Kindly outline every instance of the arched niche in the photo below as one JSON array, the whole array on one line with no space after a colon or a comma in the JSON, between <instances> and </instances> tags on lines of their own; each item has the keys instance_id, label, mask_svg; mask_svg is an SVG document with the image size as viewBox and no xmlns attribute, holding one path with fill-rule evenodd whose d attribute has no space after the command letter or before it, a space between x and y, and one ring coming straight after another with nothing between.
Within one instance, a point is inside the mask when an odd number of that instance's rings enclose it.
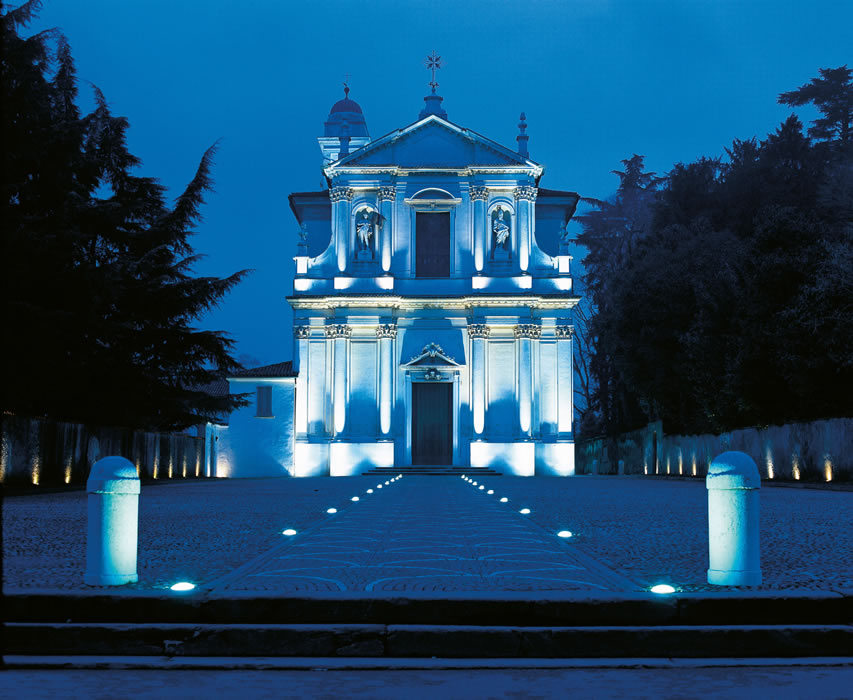
<instances>
[{"instance_id":1,"label":"arched niche","mask_svg":"<svg viewBox=\"0 0 853 700\"><path fill-rule=\"evenodd\" d=\"M378 233L384 223L381 215L373 203L355 202L352 208L351 234L353 257L356 261L375 261L378 243Z\"/></svg>"},{"instance_id":2,"label":"arched niche","mask_svg":"<svg viewBox=\"0 0 853 700\"><path fill-rule=\"evenodd\" d=\"M489 261L504 262L512 261L516 230L515 209L509 200L497 199L490 204L487 217L489 235L488 236L489 243L488 247Z\"/></svg>"}]
</instances>

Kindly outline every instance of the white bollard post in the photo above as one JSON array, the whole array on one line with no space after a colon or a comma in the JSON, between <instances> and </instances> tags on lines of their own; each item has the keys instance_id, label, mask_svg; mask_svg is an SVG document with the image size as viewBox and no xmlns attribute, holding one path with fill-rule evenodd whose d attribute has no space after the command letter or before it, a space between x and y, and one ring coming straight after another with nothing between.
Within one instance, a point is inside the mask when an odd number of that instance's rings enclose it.
<instances>
[{"instance_id":1,"label":"white bollard post","mask_svg":"<svg viewBox=\"0 0 853 700\"><path fill-rule=\"evenodd\" d=\"M709 553L708 583L716 585L737 586L753 586L761 584L759 529L759 500L760 478L756 464L749 456L741 452L730 451L721 454L712 461L706 477L706 487L708 491Z\"/></svg>"},{"instance_id":2,"label":"white bollard post","mask_svg":"<svg viewBox=\"0 0 853 700\"><path fill-rule=\"evenodd\" d=\"M135 465L123 457L105 457L94 464L87 482L88 500L87 552L84 582L88 585L120 585L138 581L137 565L138 510L140 483Z\"/></svg>"}]
</instances>

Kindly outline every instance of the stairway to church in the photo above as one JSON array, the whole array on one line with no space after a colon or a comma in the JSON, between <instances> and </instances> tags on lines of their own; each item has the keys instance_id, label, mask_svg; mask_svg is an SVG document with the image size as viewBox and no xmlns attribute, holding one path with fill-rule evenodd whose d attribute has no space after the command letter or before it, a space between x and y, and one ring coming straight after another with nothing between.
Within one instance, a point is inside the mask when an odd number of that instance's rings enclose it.
<instances>
[{"instance_id":1,"label":"stairway to church","mask_svg":"<svg viewBox=\"0 0 853 700\"><path fill-rule=\"evenodd\" d=\"M393 476L397 474L412 475L445 476L460 476L464 474L471 476L502 476L501 472L488 468L477 468L443 465L406 465L408 466L382 467L375 467L362 473L363 476Z\"/></svg>"}]
</instances>

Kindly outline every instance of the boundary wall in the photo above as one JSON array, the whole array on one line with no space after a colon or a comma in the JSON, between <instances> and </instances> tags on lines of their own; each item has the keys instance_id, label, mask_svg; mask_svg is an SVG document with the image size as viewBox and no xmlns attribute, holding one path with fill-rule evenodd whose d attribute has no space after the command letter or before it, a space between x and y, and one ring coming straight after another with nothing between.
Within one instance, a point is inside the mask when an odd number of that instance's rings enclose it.
<instances>
[{"instance_id":1,"label":"boundary wall","mask_svg":"<svg viewBox=\"0 0 853 700\"><path fill-rule=\"evenodd\" d=\"M730 450L743 451L755 460L763 480L830 482L849 482L853 476L853 418L837 418L810 422L741 429L717 435L708 434L683 436L665 434L659 421L637 430L622 434L614 438L599 438L577 441L576 446L576 468L578 474L626 474L705 477L712 459L721 453Z\"/></svg>"},{"instance_id":2,"label":"boundary wall","mask_svg":"<svg viewBox=\"0 0 853 700\"><path fill-rule=\"evenodd\" d=\"M4 414L0 419L0 484L10 487L42 487L85 486L91 468L95 461L106 456L122 456L134 463L141 479L181 479L214 475L217 425L200 426L198 437L181 433L159 433L115 427L100 427Z\"/></svg>"}]
</instances>

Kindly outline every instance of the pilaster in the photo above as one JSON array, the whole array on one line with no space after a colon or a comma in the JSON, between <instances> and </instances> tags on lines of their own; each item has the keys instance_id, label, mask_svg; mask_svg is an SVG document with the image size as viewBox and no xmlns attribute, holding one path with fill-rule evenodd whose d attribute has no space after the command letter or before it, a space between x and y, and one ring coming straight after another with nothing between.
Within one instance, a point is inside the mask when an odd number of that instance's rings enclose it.
<instances>
[{"instance_id":1,"label":"pilaster","mask_svg":"<svg viewBox=\"0 0 853 700\"><path fill-rule=\"evenodd\" d=\"M325 326L325 333L327 340L331 340L334 344L333 357L333 386L332 393L333 415L333 435L338 436L345 431L346 426L348 397L347 384L349 347L349 339L352 333L352 328L344 323Z\"/></svg>"},{"instance_id":2,"label":"pilaster","mask_svg":"<svg viewBox=\"0 0 853 700\"><path fill-rule=\"evenodd\" d=\"M346 271L347 264L349 257L349 245L350 241L349 230L350 226L351 204L354 194L353 189L346 187L334 187L329 190L329 196L332 204L333 236L335 243L338 270L342 273Z\"/></svg>"},{"instance_id":3,"label":"pilaster","mask_svg":"<svg viewBox=\"0 0 853 700\"><path fill-rule=\"evenodd\" d=\"M532 341L541 338L541 326L533 324L518 324L514 329L517 351L517 390L519 413L519 432L521 438L531 438L533 434L533 354Z\"/></svg>"},{"instance_id":4,"label":"pilaster","mask_svg":"<svg viewBox=\"0 0 853 700\"><path fill-rule=\"evenodd\" d=\"M467 328L468 335L471 340L472 388L471 392L473 413L473 432L475 437L483 436L485 421L486 391L486 367L487 357L485 345L490 333L489 327L485 324L469 324Z\"/></svg>"},{"instance_id":5,"label":"pilaster","mask_svg":"<svg viewBox=\"0 0 853 700\"><path fill-rule=\"evenodd\" d=\"M559 436L564 437L572 432L573 412L573 346L574 326L556 326L555 335L557 339L557 359L558 375L557 379L558 405L558 430Z\"/></svg>"},{"instance_id":6,"label":"pilaster","mask_svg":"<svg viewBox=\"0 0 853 700\"><path fill-rule=\"evenodd\" d=\"M489 195L487 187L474 186L470 188L470 196L473 203L473 241L474 263L475 270L478 274L483 271L484 265L486 246L487 223L485 217L486 203Z\"/></svg>"},{"instance_id":7,"label":"pilaster","mask_svg":"<svg viewBox=\"0 0 853 700\"><path fill-rule=\"evenodd\" d=\"M379 344L380 367L379 378L379 383L380 436L384 438L390 437L392 424L393 392L394 379L393 366L393 347L397 333L397 327L393 324L382 324L376 328L376 334Z\"/></svg>"},{"instance_id":8,"label":"pilaster","mask_svg":"<svg viewBox=\"0 0 853 700\"><path fill-rule=\"evenodd\" d=\"M516 209L517 229L517 259L520 270L523 274L528 271L532 244L532 236L534 217L534 203L538 192L537 188L525 185L515 188L514 197L517 203Z\"/></svg>"},{"instance_id":9,"label":"pilaster","mask_svg":"<svg viewBox=\"0 0 853 700\"><path fill-rule=\"evenodd\" d=\"M392 230L393 206L396 196L396 188L392 186L384 186L379 188L378 198L380 207L380 213L383 218L383 224L379 233L380 237L380 259L383 272L389 272L391 266L392 254Z\"/></svg>"}]
</instances>

